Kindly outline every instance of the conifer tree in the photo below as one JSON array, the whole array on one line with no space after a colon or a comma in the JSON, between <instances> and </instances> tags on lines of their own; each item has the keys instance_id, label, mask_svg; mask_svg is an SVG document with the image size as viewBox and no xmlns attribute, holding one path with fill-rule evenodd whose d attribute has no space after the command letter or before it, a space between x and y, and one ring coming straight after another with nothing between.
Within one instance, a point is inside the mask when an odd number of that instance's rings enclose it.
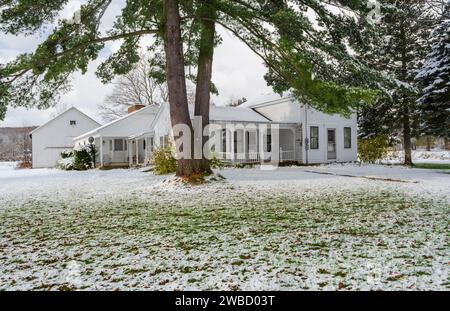
<instances>
[{"instance_id":1,"label":"conifer tree","mask_svg":"<svg viewBox=\"0 0 450 311\"><path fill-rule=\"evenodd\" d=\"M375 44L363 53L367 62L374 68L385 74L389 82L380 86L384 91L375 105L362 108L359 115L359 125L361 132L361 136L376 135L394 136L401 132L405 156L404 164L412 166L411 145L411 139L417 132L417 125L418 111L416 102L419 95L414 78L423 64L426 54L429 49L431 31L436 22L437 17L434 12L434 4L426 0L381 0L383 17L378 28L378 39Z\"/></svg>"},{"instance_id":2,"label":"conifer tree","mask_svg":"<svg viewBox=\"0 0 450 311\"><path fill-rule=\"evenodd\" d=\"M427 55L425 64L415 78L421 88L420 97L418 101L418 106L420 114L420 129L423 134L427 135L431 135L444 138L448 142L450 135L450 1L447 1L444 12L441 20L432 33L433 41L431 52Z\"/></svg>"}]
</instances>

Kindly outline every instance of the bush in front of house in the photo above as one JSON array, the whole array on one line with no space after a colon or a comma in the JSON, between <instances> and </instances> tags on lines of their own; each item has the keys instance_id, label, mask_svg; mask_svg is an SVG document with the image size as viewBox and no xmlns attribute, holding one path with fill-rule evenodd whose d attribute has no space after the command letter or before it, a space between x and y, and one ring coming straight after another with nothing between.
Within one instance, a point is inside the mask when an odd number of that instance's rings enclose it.
<instances>
[{"instance_id":1,"label":"bush in front of house","mask_svg":"<svg viewBox=\"0 0 450 311\"><path fill-rule=\"evenodd\" d=\"M58 162L58 168L65 170L87 170L93 168L93 156L95 156L95 151L94 146L87 145L85 146L78 146L72 150L68 150L61 152L61 158Z\"/></svg>"},{"instance_id":2,"label":"bush in front of house","mask_svg":"<svg viewBox=\"0 0 450 311\"><path fill-rule=\"evenodd\" d=\"M157 174L162 175L176 172L177 166L177 161L174 155L174 152L171 144L167 145L169 146L157 148L153 153L152 157L152 161L154 165L154 172Z\"/></svg>"},{"instance_id":3,"label":"bush in front of house","mask_svg":"<svg viewBox=\"0 0 450 311\"><path fill-rule=\"evenodd\" d=\"M389 151L389 139L385 137L381 136L373 136L366 138L360 139L358 142L358 154L359 158L362 163L375 163L381 160L387 156Z\"/></svg>"},{"instance_id":4,"label":"bush in front of house","mask_svg":"<svg viewBox=\"0 0 450 311\"><path fill-rule=\"evenodd\" d=\"M81 146L74 149L74 166L75 170L87 170L93 168L93 161L91 147L88 145L83 145L85 146Z\"/></svg>"},{"instance_id":5,"label":"bush in front of house","mask_svg":"<svg viewBox=\"0 0 450 311\"><path fill-rule=\"evenodd\" d=\"M212 155L212 158L209 160L210 166L213 169L222 169L226 167L226 165L222 160L218 159L216 154L214 152Z\"/></svg>"},{"instance_id":6,"label":"bush in front of house","mask_svg":"<svg viewBox=\"0 0 450 311\"><path fill-rule=\"evenodd\" d=\"M72 150L63 150L60 155L61 159L57 161L57 167L63 170L74 170L74 151Z\"/></svg>"}]
</instances>

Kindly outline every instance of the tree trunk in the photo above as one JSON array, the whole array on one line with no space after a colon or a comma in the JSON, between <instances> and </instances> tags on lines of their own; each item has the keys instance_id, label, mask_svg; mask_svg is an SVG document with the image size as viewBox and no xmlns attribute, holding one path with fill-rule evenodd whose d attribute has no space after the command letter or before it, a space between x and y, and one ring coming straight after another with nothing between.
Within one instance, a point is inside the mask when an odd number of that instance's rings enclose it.
<instances>
[{"instance_id":1,"label":"tree trunk","mask_svg":"<svg viewBox=\"0 0 450 311\"><path fill-rule=\"evenodd\" d=\"M212 69L214 49L215 25L214 19L216 14L215 10L213 0L206 0L200 10L200 16L205 19L201 19L201 28L197 76L195 103L195 116L199 116L202 117L202 132L209 124L210 100L210 96L212 80ZM206 155L202 153L202 158L197 163L199 171L208 174L212 173L208 159L204 157ZM209 138L209 134L206 136L202 136L202 149Z\"/></svg>"},{"instance_id":2,"label":"tree trunk","mask_svg":"<svg viewBox=\"0 0 450 311\"><path fill-rule=\"evenodd\" d=\"M431 151L431 138L432 137L428 136L426 138L426 149L427 151Z\"/></svg>"},{"instance_id":3,"label":"tree trunk","mask_svg":"<svg viewBox=\"0 0 450 311\"><path fill-rule=\"evenodd\" d=\"M401 117L402 118L401 122L403 123L403 135L404 153L405 157L404 162L405 165L412 166L411 134L410 109L407 99L402 101L404 106ZM402 81L407 81L407 66L408 62L407 55L408 55L407 50L406 33L405 26L403 21L400 26L400 30L402 41L402 47L401 58L402 66L400 76Z\"/></svg>"},{"instance_id":4,"label":"tree trunk","mask_svg":"<svg viewBox=\"0 0 450 311\"><path fill-rule=\"evenodd\" d=\"M166 60L166 75L168 88L171 120L172 126L179 124L185 124L190 128L192 133L192 125L189 113L186 89L185 70L184 64L183 44L181 35L179 5L177 0L164 0L163 4L164 16L164 44ZM195 174L194 160L191 153L190 159L178 159L177 176L188 177ZM193 134L191 136L191 150L193 150Z\"/></svg>"},{"instance_id":5,"label":"tree trunk","mask_svg":"<svg viewBox=\"0 0 450 311\"><path fill-rule=\"evenodd\" d=\"M409 109L407 106L404 108L403 115L403 130L404 152L405 156L404 163L405 165L412 166L412 159L411 138L411 131L410 118Z\"/></svg>"}]
</instances>

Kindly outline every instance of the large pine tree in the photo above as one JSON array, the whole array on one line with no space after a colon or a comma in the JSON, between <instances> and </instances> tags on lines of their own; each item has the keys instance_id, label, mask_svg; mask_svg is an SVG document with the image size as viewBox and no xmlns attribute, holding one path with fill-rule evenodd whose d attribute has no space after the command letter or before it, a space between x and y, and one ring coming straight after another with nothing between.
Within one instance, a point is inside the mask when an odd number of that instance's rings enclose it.
<instances>
[{"instance_id":1,"label":"large pine tree","mask_svg":"<svg viewBox=\"0 0 450 311\"><path fill-rule=\"evenodd\" d=\"M450 136L450 1L447 1L442 19L433 32L433 43L431 52L427 56L425 64L418 74L415 78L421 88L421 96L418 101L418 106L420 113L420 118L421 122L420 127L422 133L426 135L432 135L446 139L447 143Z\"/></svg>"},{"instance_id":2,"label":"large pine tree","mask_svg":"<svg viewBox=\"0 0 450 311\"><path fill-rule=\"evenodd\" d=\"M430 33L436 21L436 17L434 13L434 4L426 0L381 0L383 17L378 28L378 42L364 53L366 60L374 68L382 72L389 78L390 82L382 86L384 92L375 105L366 107L359 111L359 124L362 136L378 135L396 136L399 132L402 136L405 155L404 164L412 165L411 146L411 139L416 130L418 112L416 102L419 96L414 79L418 71L422 66L430 44Z\"/></svg>"},{"instance_id":3,"label":"large pine tree","mask_svg":"<svg viewBox=\"0 0 450 311\"><path fill-rule=\"evenodd\" d=\"M172 125L183 123L192 129L186 94L186 79L192 79L196 84L195 114L203 117L203 126L208 125L210 94L214 89L212 82L213 48L221 42L216 30L217 26L226 29L242 41L263 60L270 71L266 77L276 91L291 89L298 98L316 108L327 111L347 113L359 106L363 100L370 101L375 93L364 89L376 76L359 61L353 52L369 42L372 26L366 19L370 11L365 0L290 0L286 1L274 0L185 0L124 0L124 7L111 28L101 32L104 18L113 0L87 0L74 22L58 18L69 0L7 0L0 2L0 30L5 33L17 35L23 34L36 36L44 32L47 36L34 52L21 55L0 69L0 113L7 105L46 108L58 101L58 96L68 89L72 74L77 71L86 72L89 64L99 57L100 52L105 52L105 42L121 41L121 47L98 67L97 74L103 82L108 83L116 76L128 73L140 59L139 48L144 36L153 36L152 44L148 47L161 69L160 78L167 80ZM177 175L184 176L209 172L209 162L204 159L179 159ZM185 73L185 67L196 67L197 72ZM195 144L192 138L191 147Z\"/></svg>"}]
</instances>

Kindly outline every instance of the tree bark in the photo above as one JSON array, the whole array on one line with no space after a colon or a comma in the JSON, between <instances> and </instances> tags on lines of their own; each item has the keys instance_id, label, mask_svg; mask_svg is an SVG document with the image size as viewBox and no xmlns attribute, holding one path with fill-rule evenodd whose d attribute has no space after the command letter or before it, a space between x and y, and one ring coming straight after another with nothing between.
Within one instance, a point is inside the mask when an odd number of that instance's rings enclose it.
<instances>
[{"instance_id":1,"label":"tree bark","mask_svg":"<svg viewBox=\"0 0 450 311\"><path fill-rule=\"evenodd\" d=\"M411 138L411 129L410 118L409 107L406 106L403 111L403 130L404 152L405 156L404 163L405 165L412 166L412 159Z\"/></svg>"},{"instance_id":2,"label":"tree bark","mask_svg":"<svg viewBox=\"0 0 450 311\"><path fill-rule=\"evenodd\" d=\"M164 44L166 60L166 74L169 96L170 114L172 126L179 124L184 124L188 126L193 134L192 125L189 113L188 106L186 87L183 47L181 33L179 5L177 0L163 0L164 22ZM176 175L182 177L188 177L195 174L195 169L194 160L191 153L190 159L179 159ZM193 135L191 135L191 150L193 150Z\"/></svg>"},{"instance_id":3,"label":"tree bark","mask_svg":"<svg viewBox=\"0 0 450 311\"><path fill-rule=\"evenodd\" d=\"M403 125L403 133L404 155L404 165L412 166L412 161L411 138L411 132L410 109L409 104L407 100L403 100L402 102L404 106L402 110L401 121ZM408 55L407 50L406 36L405 25L404 26L405 21L403 21L400 26L400 29L402 44L401 61L402 63L400 76L402 81L407 81L407 65L408 61L407 56ZM405 94L402 96L406 96Z\"/></svg>"},{"instance_id":4,"label":"tree bark","mask_svg":"<svg viewBox=\"0 0 450 311\"><path fill-rule=\"evenodd\" d=\"M427 151L431 151L431 138L432 137L428 136L426 138L426 149Z\"/></svg>"},{"instance_id":5,"label":"tree bark","mask_svg":"<svg viewBox=\"0 0 450 311\"><path fill-rule=\"evenodd\" d=\"M214 49L215 25L214 19L216 14L214 6L214 0L206 0L200 9L201 23L201 27L199 53L197 73L197 77L194 115L202 117L202 132L209 124L210 98L212 79L212 69ZM206 174L212 173L208 159L204 157L206 155L202 153L202 159L197 161L198 170ZM209 133L206 137L202 135L202 148L209 139Z\"/></svg>"}]
</instances>

